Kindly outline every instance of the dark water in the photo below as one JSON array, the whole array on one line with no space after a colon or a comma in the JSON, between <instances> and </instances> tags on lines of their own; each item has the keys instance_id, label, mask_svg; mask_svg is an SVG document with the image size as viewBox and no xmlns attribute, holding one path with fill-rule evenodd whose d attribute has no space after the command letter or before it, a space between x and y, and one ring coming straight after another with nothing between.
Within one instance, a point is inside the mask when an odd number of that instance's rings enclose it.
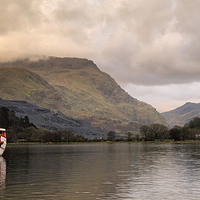
<instances>
[{"instance_id":1,"label":"dark water","mask_svg":"<svg viewBox=\"0 0 200 200\"><path fill-rule=\"evenodd\" d=\"M102 199L123 199L129 200L131 199L139 200L179 199L200 199L200 144L161 144L123 143L118 144L96 143L90 144L60 145L18 145L8 146L3 156L0 160L1 177L0 184L0 199L81 199L85 200Z\"/></svg>"}]
</instances>

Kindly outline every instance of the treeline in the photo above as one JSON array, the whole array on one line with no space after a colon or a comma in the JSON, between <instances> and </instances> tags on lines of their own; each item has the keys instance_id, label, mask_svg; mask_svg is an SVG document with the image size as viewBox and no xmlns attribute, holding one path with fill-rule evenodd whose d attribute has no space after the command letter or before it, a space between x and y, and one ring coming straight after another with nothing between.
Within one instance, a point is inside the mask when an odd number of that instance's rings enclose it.
<instances>
[{"instance_id":1,"label":"treeline","mask_svg":"<svg viewBox=\"0 0 200 200\"><path fill-rule=\"evenodd\" d=\"M29 122L29 120L28 116L23 117L25 118L20 117L20 118L16 116L14 111L10 110L9 109L4 107L0 107L0 127L6 128L7 132L7 141L10 142L15 142L19 139L21 139L25 137L30 138L31 138L32 134L36 134L38 131L35 125Z\"/></svg>"},{"instance_id":2,"label":"treeline","mask_svg":"<svg viewBox=\"0 0 200 200\"><path fill-rule=\"evenodd\" d=\"M74 135L71 130L63 130L51 131L38 129L33 123L30 123L28 116L22 117L16 117L15 112L4 107L0 107L0 127L6 128L7 132L7 141L11 143L20 142L18 141L25 142L43 142L47 143L51 142L54 143L67 142L65 143L72 142L82 142L91 141L81 135ZM134 135L133 137L129 131L126 138L116 139L116 133L113 131L108 132L107 138L97 138L92 141L141 141L141 140L148 141L162 141L168 139L176 141L195 140L200 140L200 117L195 117L190 121L182 127L178 126L174 126L173 128L169 129L165 126L161 124L157 124L143 125L140 128L140 135Z\"/></svg>"},{"instance_id":3,"label":"treeline","mask_svg":"<svg viewBox=\"0 0 200 200\"><path fill-rule=\"evenodd\" d=\"M169 129L165 126L160 124L156 124L144 125L140 127L140 133L142 137L143 140L148 141L153 141L157 140L162 141L168 139L170 139L176 141L195 140L200 139L200 118L198 117L196 117L194 118L183 126L184 127L176 126L172 127L174 128Z\"/></svg>"}]
</instances>

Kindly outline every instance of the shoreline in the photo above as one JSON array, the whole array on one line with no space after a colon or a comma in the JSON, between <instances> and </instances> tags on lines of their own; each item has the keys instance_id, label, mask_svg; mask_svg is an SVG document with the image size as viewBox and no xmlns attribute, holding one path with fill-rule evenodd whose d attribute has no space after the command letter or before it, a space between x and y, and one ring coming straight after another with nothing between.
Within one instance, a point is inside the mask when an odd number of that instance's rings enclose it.
<instances>
[{"instance_id":1,"label":"shoreline","mask_svg":"<svg viewBox=\"0 0 200 200\"><path fill-rule=\"evenodd\" d=\"M180 141L176 141L168 140L166 141L98 141L82 142L72 142L68 143L64 142L56 143L48 142L50 143L36 142L25 142L11 143L7 143L7 146L14 145L45 145L67 145L80 144L84 144L101 143L109 144L126 143L139 143L146 144L150 143L165 144L169 143L174 144L197 144L199 143L200 145L200 140L194 140Z\"/></svg>"}]
</instances>

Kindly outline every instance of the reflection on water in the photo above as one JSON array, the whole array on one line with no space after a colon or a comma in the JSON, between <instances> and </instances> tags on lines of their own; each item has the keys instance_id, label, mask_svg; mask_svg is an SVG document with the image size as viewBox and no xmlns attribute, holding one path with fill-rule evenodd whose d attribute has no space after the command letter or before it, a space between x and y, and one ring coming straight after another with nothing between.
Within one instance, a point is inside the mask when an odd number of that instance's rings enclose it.
<instances>
[{"instance_id":1,"label":"reflection on water","mask_svg":"<svg viewBox=\"0 0 200 200\"><path fill-rule=\"evenodd\" d=\"M6 199L81 199L85 200L96 199L187 199L199 199L200 193L200 144L169 144L135 143L121 143L117 144L97 143L92 144L60 145L18 145L8 146L2 159L1 166L7 166L6 187L1 196ZM5 187L5 172L0 181L4 180Z\"/></svg>"},{"instance_id":2,"label":"reflection on water","mask_svg":"<svg viewBox=\"0 0 200 200\"><path fill-rule=\"evenodd\" d=\"M6 163L4 158L2 157L0 157L0 191L4 190L5 188L6 173Z\"/></svg>"}]
</instances>

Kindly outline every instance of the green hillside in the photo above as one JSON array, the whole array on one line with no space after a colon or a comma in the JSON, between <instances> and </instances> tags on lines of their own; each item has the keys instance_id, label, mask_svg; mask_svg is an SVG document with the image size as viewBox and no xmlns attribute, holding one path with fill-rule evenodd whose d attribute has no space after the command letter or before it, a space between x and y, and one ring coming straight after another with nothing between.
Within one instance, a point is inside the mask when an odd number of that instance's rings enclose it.
<instances>
[{"instance_id":1,"label":"green hillside","mask_svg":"<svg viewBox=\"0 0 200 200\"><path fill-rule=\"evenodd\" d=\"M13 63L9 63L9 65L25 68L35 73L34 75L26 70L18 68L18 74L17 78L13 78L12 82L18 82L11 87L13 93L3 93L2 99L17 100L25 100L36 105L45 107L54 111L59 110L66 115L71 117L85 119L89 121L93 126L102 128L103 129L114 130L118 132L132 131L133 132L138 130L141 124L160 123L166 125L166 123L164 119L152 106L133 98L118 85L112 77L105 73L99 70L97 66L93 62L86 59L70 58L62 58L50 57L49 59L32 62L25 60L18 61ZM4 70L8 70L15 71L17 68L4 68ZM30 74L31 75L20 75L22 72ZM12 73L8 73L8 79Z\"/></svg>"},{"instance_id":2,"label":"green hillside","mask_svg":"<svg viewBox=\"0 0 200 200\"><path fill-rule=\"evenodd\" d=\"M64 102L63 98L61 97L57 91L42 78L38 75L23 68L15 67L8 67L4 66L6 67L0 67L0 86L1 84L0 91L1 95L0 97L6 100L24 100L31 103L36 105L40 105L44 107L48 107L52 109L57 109L56 102Z\"/></svg>"}]
</instances>

